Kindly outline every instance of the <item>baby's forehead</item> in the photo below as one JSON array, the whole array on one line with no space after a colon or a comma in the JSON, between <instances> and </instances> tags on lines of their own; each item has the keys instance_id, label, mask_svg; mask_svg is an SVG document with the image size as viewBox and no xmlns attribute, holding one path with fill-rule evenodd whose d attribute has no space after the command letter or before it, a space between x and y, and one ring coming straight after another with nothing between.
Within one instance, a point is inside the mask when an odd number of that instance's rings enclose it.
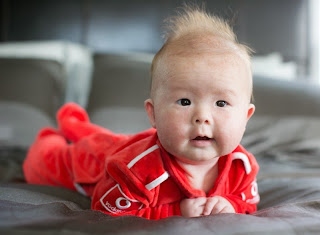
<instances>
[{"instance_id":1,"label":"baby's forehead","mask_svg":"<svg viewBox=\"0 0 320 235\"><path fill-rule=\"evenodd\" d=\"M250 68L244 59L237 54L234 50L227 49L221 48L223 49L211 50L195 50L197 51L189 50L185 50L180 53L175 53L174 51L166 56L165 57L160 65L161 77L164 78L173 74L180 73L187 68L187 70L192 69L196 70L200 69L202 73L204 69L208 72L218 72L218 70L229 68L234 68L234 70L246 71L249 77L251 74Z\"/></svg>"},{"instance_id":2,"label":"baby's forehead","mask_svg":"<svg viewBox=\"0 0 320 235\"><path fill-rule=\"evenodd\" d=\"M186 35L174 40L168 42L167 49L166 47L165 53L169 56L184 56L210 54L214 55L225 54L236 54L242 57L242 56L246 57L248 56L246 52L242 50L242 48L234 42L218 36L205 34L189 34L191 35Z\"/></svg>"},{"instance_id":3,"label":"baby's forehead","mask_svg":"<svg viewBox=\"0 0 320 235\"><path fill-rule=\"evenodd\" d=\"M215 82L217 79L221 81L221 79L226 80L229 82L233 83L233 80L237 80L241 79L244 83L250 83L251 74L248 70L247 66L240 57L233 52L227 51L223 51L218 53L214 52L208 52L196 54L192 53L183 55L171 54L173 55L167 57L167 60L162 62L162 68L159 69L158 84L159 85L163 84L176 83L176 79L180 82L185 83L186 79L190 81L196 82L200 76L211 82Z\"/></svg>"},{"instance_id":4,"label":"baby's forehead","mask_svg":"<svg viewBox=\"0 0 320 235\"><path fill-rule=\"evenodd\" d=\"M218 64L225 65L229 67L235 66L241 69L243 69L248 76L249 85L252 86L251 75L250 57L234 43L220 37L197 35L187 35L182 38L173 41L169 41L156 64L153 76L153 81L152 88L153 91L164 82L164 83L169 81L171 76L175 76L175 73L183 71L183 66L192 66L192 63L197 63ZM179 66L175 65L179 62Z\"/></svg>"}]
</instances>

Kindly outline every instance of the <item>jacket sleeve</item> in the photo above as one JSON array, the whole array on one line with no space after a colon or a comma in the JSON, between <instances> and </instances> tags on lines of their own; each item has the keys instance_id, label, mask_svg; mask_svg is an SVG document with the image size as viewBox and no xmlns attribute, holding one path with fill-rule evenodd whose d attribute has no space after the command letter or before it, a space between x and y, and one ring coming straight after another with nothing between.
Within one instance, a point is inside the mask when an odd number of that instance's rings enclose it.
<instances>
[{"instance_id":1,"label":"jacket sleeve","mask_svg":"<svg viewBox=\"0 0 320 235\"><path fill-rule=\"evenodd\" d=\"M114 216L133 215L141 217L148 219L156 220L176 215L181 215L180 208L180 202L176 202L168 204L154 205L154 197L158 190L157 188L153 189L149 192L144 192L142 183L140 189L137 188L130 183L121 185L112 179L111 177L107 176L105 179L98 183L93 196L92 201L92 209L101 211L107 214Z\"/></svg>"},{"instance_id":2,"label":"jacket sleeve","mask_svg":"<svg viewBox=\"0 0 320 235\"><path fill-rule=\"evenodd\" d=\"M138 141L132 146L119 152L107 160L107 162L104 176L97 185L92 200L92 209L99 210L114 216L125 215L134 215L150 219L157 219L164 218L175 215L181 215L180 208L180 204L179 200L173 199L171 195L176 189L170 184L162 183L167 180L169 176L168 172L164 169L162 160L158 146L151 141L150 145L144 147L140 150ZM163 191L168 192L168 198L164 199Z\"/></svg>"},{"instance_id":3,"label":"jacket sleeve","mask_svg":"<svg viewBox=\"0 0 320 235\"><path fill-rule=\"evenodd\" d=\"M225 197L232 205L237 213L245 213L247 214L255 212L257 209L257 205L260 201L260 197L258 191L258 186L256 181L256 177L259 169L259 167L253 155L249 153L242 149L242 152L237 152L233 153L233 158L234 158L229 177L229 188L230 192Z\"/></svg>"}]
</instances>

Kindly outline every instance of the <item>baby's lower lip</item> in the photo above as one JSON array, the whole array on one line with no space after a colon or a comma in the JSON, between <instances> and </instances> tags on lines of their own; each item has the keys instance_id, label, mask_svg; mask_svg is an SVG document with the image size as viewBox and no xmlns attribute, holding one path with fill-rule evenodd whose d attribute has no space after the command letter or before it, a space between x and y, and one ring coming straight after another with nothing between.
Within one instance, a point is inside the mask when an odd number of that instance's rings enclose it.
<instances>
[{"instance_id":1,"label":"baby's lower lip","mask_svg":"<svg viewBox=\"0 0 320 235\"><path fill-rule=\"evenodd\" d=\"M194 146L199 147L204 147L208 146L212 144L213 140L212 138L207 138L209 139L192 139L191 142Z\"/></svg>"}]
</instances>

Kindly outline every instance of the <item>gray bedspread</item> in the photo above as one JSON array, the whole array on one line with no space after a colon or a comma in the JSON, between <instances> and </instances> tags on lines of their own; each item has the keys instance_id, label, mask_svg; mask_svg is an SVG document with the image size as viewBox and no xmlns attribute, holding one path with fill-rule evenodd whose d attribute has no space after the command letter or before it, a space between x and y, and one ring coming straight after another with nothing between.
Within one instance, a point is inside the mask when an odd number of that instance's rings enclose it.
<instances>
[{"instance_id":1,"label":"gray bedspread","mask_svg":"<svg viewBox=\"0 0 320 235\"><path fill-rule=\"evenodd\" d=\"M256 117L250 121L242 144L256 156L261 168L258 178L258 182L261 199L258 212L250 215L236 214L223 214L197 218L173 217L157 221L152 221L132 216L114 217L95 211L90 211L90 200L79 194L66 189L46 186L24 184L21 166L24 156L24 150L3 148L0 152L0 234L198 234L320 234L320 120L303 117L277 117Z\"/></svg>"}]
</instances>

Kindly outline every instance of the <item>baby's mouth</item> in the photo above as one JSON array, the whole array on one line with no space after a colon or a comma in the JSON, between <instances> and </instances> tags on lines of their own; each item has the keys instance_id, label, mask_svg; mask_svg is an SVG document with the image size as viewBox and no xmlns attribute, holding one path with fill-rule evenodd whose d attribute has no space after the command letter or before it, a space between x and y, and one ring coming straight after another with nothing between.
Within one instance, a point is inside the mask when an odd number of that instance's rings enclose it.
<instances>
[{"instance_id":1,"label":"baby's mouth","mask_svg":"<svg viewBox=\"0 0 320 235\"><path fill-rule=\"evenodd\" d=\"M208 141L213 139L206 136L197 136L197 137L192 140L201 141Z\"/></svg>"},{"instance_id":2,"label":"baby's mouth","mask_svg":"<svg viewBox=\"0 0 320 235\"><path fill-rule=\"evenodd\" d=\"M193 146L201 148L211 146L213 142L213 138L209 138L208 136L198 136L194 138L191 141L191 142Z\"/></svg>"}]
</instances>

